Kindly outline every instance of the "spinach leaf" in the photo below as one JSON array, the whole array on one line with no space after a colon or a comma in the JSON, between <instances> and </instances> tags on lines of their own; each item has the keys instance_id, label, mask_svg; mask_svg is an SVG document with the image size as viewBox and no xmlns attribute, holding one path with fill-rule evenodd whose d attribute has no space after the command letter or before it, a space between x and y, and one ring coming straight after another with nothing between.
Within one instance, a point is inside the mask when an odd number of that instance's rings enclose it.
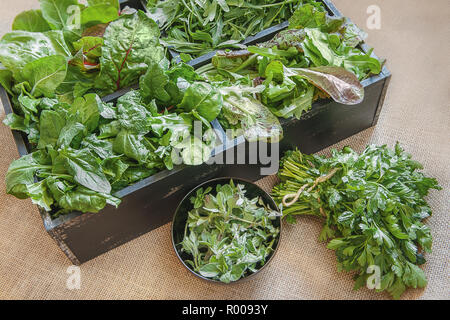
<instances>
[{"instance_id":1,"label":"spinach leaf","mask_svg":"<svg viewBox=\"0 0 450 320\"><path fill-rule=\"evenodd\" d=\"M101 169L99 164L96 159L89 150L76 150L69 148L67 148L60 151L58 157L65 162L68 172L73 176L75 181L81 185L91 190L106 194L110 193L111 189L111 186Z\"/></svg>"},{"instance_id":2,"label":"spinach leaf","mask_svg":"<svg viewBox=\"0 0 450 320\"><path fill-rule=\"evenodd\" d=\"M76 98L70 110L73 115L77 114L79 118L79 122L85 126L88 132L92 132L98 127L100 116L100 111L103 107L101 99L95 94L88 94L83 97Z\"/></svg>"},{"instance_id":3,"label":"spinach leaf","mask_svg":"<svg viewBox=\"0 0 450 320\"><path fill-rule=\"evenodd\" d=\"M108 204L112 205L116 207L120 204L121 200L106 193L96 192L88 188L80 186L64 193L58 201L58 206L68 212L72 211L89 212L96 213L102 209Z\"/></svg>"},{"instance_id":4,"label":"spinach leaf","mask_svg":"<svg viewBox=\"0 0 450 320\"><path fill-rule=\"evenodd\" d=\"M6 192L15 196L20 199L24 199L28 197L28 185L32 185L35 181L35 174L39 171L51 171L51 163L47 157L45 157L44 153L40 151L37 151L33 153L23 156L17 160L13 161L9 167L6 176Z\"/></svg>"},{"instance_id":5,"label":"spinach leaf","mask_svg":"<svg viewBox=\"0 0 450 320\"><path fill-rule=\"evenodd\" d=\"M38 149L42 149L49 145L55 147L59 139L61 131L65 127L66 123L65 118L61 114L56 111L50 110L43 110L40 116L40 137L38 147Z\"/></svg>"}]
</instances>

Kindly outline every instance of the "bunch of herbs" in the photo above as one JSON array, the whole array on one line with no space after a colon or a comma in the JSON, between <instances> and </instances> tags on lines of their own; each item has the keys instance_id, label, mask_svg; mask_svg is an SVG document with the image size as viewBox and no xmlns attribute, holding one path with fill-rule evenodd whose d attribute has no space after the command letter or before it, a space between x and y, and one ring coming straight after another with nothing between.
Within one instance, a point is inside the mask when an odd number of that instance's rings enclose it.
<instances>
[{"instance_id":1,"label":"bunch of herbs","mask_svg":"<svg viewBox=\"0 0 450 320\"><path fill-rule=\"evenodd\" d=\"M279 176L282 182L272 190L275 201L283 205L283 215L290 222L295 222L295 216L310 215L320 218L323 222L323 228L319 237L320 241L329 241L328 248L336 251L338 270L355 271L355 290L364 287L373 270L373 266L380 267L380 281L372 284L380 291L386 290L395 298L399 298L407 287L424 287L427 283L426 277L419 265L426 263L422 252L431 252L432 238L430 230L423 220L431 216L432 212L424 198L431 189L440 189L436 179L427 177L417 170L422 169L421 164L414 160L397 144L393 151L385 146L368 146L360 155L348 147L340 151L333 150L329 158L316 155L306 155L296 151L289 151L282 160ZM285 203L292 198L293 203Z\"/></svg>"}]
</instances>

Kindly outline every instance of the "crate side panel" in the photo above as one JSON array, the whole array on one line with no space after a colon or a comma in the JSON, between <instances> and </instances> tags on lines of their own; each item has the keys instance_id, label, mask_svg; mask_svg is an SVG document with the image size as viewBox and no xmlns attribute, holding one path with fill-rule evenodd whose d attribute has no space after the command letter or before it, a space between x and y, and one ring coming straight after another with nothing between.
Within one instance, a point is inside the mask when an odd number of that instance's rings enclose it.
<instances>
[{"instance_id":1,"label":"crate side panel","mask_svg":"<svg viewBox=\"0 0 450 320\"><path fill-rule=\"evenodd\" d=\"M144 188L139 189L123 198L121 205L117 209L111 206L105 208L97 214L91 214L83 215L62 225L57 228L58 241L63 243L81 264L95 257L169 222L178 204L187 192L201 182L217 176L219 167L205 164L200 166L188 167L174 175L169 176L165 179Z\"/></svg>"}]
</instances>

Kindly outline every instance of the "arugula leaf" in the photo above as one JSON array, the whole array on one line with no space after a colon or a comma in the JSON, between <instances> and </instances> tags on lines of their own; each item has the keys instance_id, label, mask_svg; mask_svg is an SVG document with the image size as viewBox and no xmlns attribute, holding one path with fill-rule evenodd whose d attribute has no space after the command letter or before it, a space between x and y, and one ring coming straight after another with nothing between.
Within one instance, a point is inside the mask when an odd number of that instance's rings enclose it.
<instances>
[{"instance_id":1,"label":"arugula leaf","mask_svg":"<svg viewBox=\"0 0 450 320\"><path fill-rule=\"evenodd\" d=\"M157 22L160 28L167 33L163 41L166 46L174 48L177 52L191 54L195 57L210 52L215 49L234 48L243 48L240 42L249 36L286 20L290 17L301 0L268 0L262 1L258 0L240 1L221 0L203 1L189 1L179 0L171 1L157 0L159 1L149 0L147 6L150 18Z\"/></svg>"}]
</instances>

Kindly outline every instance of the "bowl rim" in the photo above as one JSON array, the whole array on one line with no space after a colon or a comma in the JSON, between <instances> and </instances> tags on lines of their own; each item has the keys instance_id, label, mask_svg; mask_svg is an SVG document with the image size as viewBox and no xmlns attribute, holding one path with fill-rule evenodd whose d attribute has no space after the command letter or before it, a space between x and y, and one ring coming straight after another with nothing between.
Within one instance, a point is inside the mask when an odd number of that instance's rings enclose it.
<instances>
[{"instance_id":1,"label":"bowl rim","mask_svg":"<svg viewBox=\"0 0 450 320\"><path fill-rule=\"evenodd\" d=\"M251 279L258 274L270 264L277 252L279 248L281 240L282 230L282 218L281 213L275 201L272 196L255 183L249 180L236 177L218 177L206 181L198 185L189 191L183 198L179 203L176 209L172 219L171 233L172 243L173 248L178 258L178 259L185 268L197 277L206 281L219 284L226 285L230 285L243 282ZM174 222L178 215L180 210L181 205L190 198L195 191L200 188L207 184L215 182L219 185L219 181L231 181L229 180L237 181L241 181L245 183L250 184L256 187L261 193L266 195L271 201L270 205L274 207L276 211L280 214L277 218L280 222L279 227L278 241L269 258L262 267L255 272L247 276L242 277L236 281L232 281L229 283L225 283L221 281L212 279L205 277L191 269L191 267L183 260L178 251L176 247L175 238Z\"/></svg>"}]
</instances>

